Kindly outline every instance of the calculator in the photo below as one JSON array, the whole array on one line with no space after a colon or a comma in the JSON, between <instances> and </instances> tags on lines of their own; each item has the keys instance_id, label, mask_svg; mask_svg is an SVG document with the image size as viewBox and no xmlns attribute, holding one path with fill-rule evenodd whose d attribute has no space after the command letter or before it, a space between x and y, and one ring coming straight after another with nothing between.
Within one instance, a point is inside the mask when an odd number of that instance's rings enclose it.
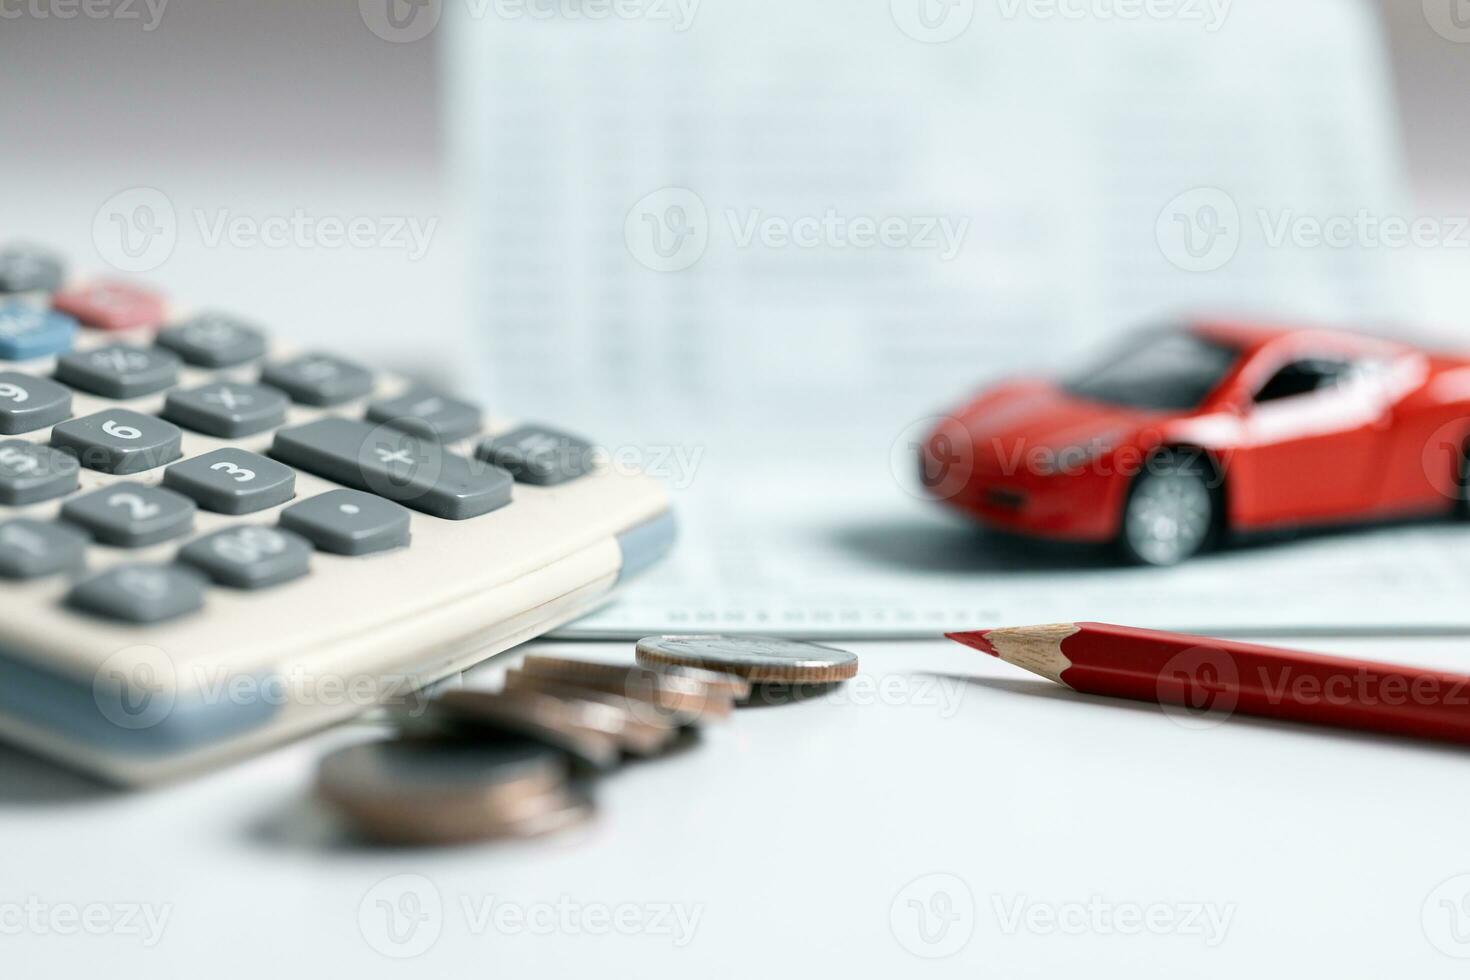
<instances>
[{"instance_id":1,"label":"calculator","mask_svg":"<svg viewBox=\"0 0 1470 980\"><path fill-rule=\"evenodd\" d=\"M547 425L486 417L478 405L329 352L296 347L225 311L175 309L155 290L130 281L70 278L60 257L31 245L0 247L0 696L0 737L123 785L149 783L209 768L384 704L412 705L427 690L482 659L546 632L604 602L615 587L662 557L673 544L674 525L663 486L578 436Z\"/></svg>"}]
</instances>

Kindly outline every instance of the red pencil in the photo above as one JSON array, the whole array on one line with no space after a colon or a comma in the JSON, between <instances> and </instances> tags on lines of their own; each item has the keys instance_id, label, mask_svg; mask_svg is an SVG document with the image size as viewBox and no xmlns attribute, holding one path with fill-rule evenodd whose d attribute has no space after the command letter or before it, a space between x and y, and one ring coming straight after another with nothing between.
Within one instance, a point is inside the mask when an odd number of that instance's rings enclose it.
<instances>
[{"instance_id":1,"label":"red pencil","mask_svg":"<svg viewBox=\"0 0 1470 980\"><path fill-rule=\"evenodd\" d=\"M951 638L1081 692L1182 706L1221 715L1235 713L1470 744L1470 676L1194 636L1094 623L1070 623L945 634Z\"/></svg>"}]
</instances>

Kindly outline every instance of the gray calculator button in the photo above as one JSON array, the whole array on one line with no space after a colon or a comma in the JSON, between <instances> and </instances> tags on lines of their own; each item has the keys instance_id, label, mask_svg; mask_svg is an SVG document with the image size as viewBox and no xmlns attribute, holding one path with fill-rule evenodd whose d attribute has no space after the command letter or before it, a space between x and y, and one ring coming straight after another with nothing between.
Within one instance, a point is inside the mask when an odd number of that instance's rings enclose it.
<instances>
[{"instance_id":1,"label":"gray calculator button","mask_svg":"<svg viewBox=\"0 0 1470 980\"><path fill-rule=\"evenodd\" d=\"M52 430L51 444L59 449L72 453L86 468L114 474L131 474L162 466L180 458L182 434L180 429L168 422L127 409L115 408L58 424Z\"/></svg>"},{"instance_id":2,"label":"gray calculator button","mask_svg":"<svg viewBox=\"0 0 1470 980\"><path fill-rule=\"evenodd\" d=\"M123 547L144 547L187 534L192 528L197 508L193 501L169 490L132 482L119 482L68 501L62 507L61 518L88 531L98 542Z\"/></svg>"},{"instance_id":3,"label":"gray calculator button","mask_svg":"<svg viewBox=\"0 0 1470 980\"><path fill-rule=\"evenodd\" d=\"M155 343L174 352L191 365L208 368L222 368L236 366L262 357L266 350L266 341L262 332L241 320L226 314L215 312L206 312L163 330L157 336Z\"/></svg>"},{"instance_id":4,"label":"gray calculator button","mask_svg":"<svg viewBox=\"0 0 1470 980\"><path fill-rule=\"evenodd\" d=\"M414 434L451 441L463 438L479 431L482 424L482 412L478 406L428 389L416 388L398 396L374 401L368 405L366 416L368 420L388 425Z\"/></svg>"},{"instance_id":5,"label":"gray calculator button","mask_svg":"<svg viewBox=\"0 0 1470 980\"><path fill-rule=\"evenodd\" d=\"M194 389L169 392L162 414L165 418L195 431L223 438L235 438L261 432L284 424L289 400L280 392L266 386L229 382L214 382Z\"/></svg>"},{"instance_id":6,"label":"gray calculator button","mask_svg":"<svg viewBox=\"0 0 1470 980\"><path fill-rule=\"evenodd\" d=\"M41 445L21 440L0 440L0 503L11 505L25 505L62 496L76 489L79 484L79 467L75 458L67 453Z\"/></svg>"},{"instance_id":7,"label":"gray calculator button","mask_svg":"<svg viewBox=\"0 0 1470 980\"><path fill-rule=\"evenodd\" d=\"M340 418L326 418L277 431L270 455L288 464L333 481L382 496L436 517L460 521L494 510L510 502L514 480L502 470L447 451L437 440L423 438L386 426Z\"/></svg>"},{"instance_id":8,"label":"gray calculator button","mask_svg":"<svg viewBox=\"0 0 1470 980\"><path fill-rule=\"evenodd\" d=\"M148 623L174 618L202 608L206 582L197 571L177 565L128 564L112 568L87 578L72 588L67 597L68 604L99 615L131 622Z\"/></svg>"},{"instance_id":9,"label":"gray calculator button","mask_svg":"<svg viewBox=\"0 0 1470 980\"><path fill-rule=\"evenodd\" d=\"M235 448L223 448L175 464L166 469L163 478L164 485L193 499L205 510L232 515L251 513L284 503L294 496L295 472L287 466L251 452Z\"/></svg>"},{"instance_id":10,"label":"gray calculator button","mask_svg":"<svg viewBox=\"0 0 1470 980\"><path fill-rule=\"evenodd\" d=\"M176 383L180 364L179 358L172 352L158 348L144 348L121 344L109 344L83 351L74 351L58 358L55 375L58 380L81 390L109 398L125 399L137 397L162 390Z\"/></svg>"},{"instance_id":11,"label":"gray calculator button","mask_svg":"<svg viewBox=\"0 0 1470 980\"><path fill-rule=\"evenodd\" d=\"M258 525L247 525L218 531L189 543L180 550L177 559L202 571L218 584L243 589L258 589L283 583L308 574L312 548L310 543L292 532Z\"/></svg>"},{"instance_id":12,"label":"gray calculator button","mask_svg":"<svg viewBox=\"0 0 1470 980\"><path fill-rule=\"evenodd\" d=\"M16 579L29 579L75 569L83 566L87 536L62 525L22 518L0 524L0 576Z\"/></svg>"},{"instance_id":13,"label":"gray calculator button","mask_svg":"<svg viewBox=\"0 0 1470 980\"><path fill-rule=\"evenodd\" d=\"M367 493L343 489L326 492L293 505L281 512L280 522L282 526L307 538L323 551L354 556L406 545L410 539L410 516L408 511L398 505Z\"/></svg>"},{"instance_id":14,"label":"gray calculator button","mask_svg":"<svg viewBox=\"0 0 1470 980\"><path fill-rule=\"evenodd\" d=\"M14 434L33 431L63 420L71 415L72 395L68 388L47 379L17 372L0 372L0 434Z\"/></svg>"},{"instance_id":15,"label":"gray calculator button","mask_svg":"<svg viewBox=\"0 0 1470 980\"><path fill-rule=\"evenodd\" d=\"M557 430L537 425L523 425L507 433L487 439L476 449L476 455L481 459L504 468L513 474L517 481L540 486L556 485L583 475L593 468L594 449L587 441Z\"/></svg>"},{"instance_id":16,"label":"gray calculator button","mask_svg":"<svg viewBox=\"0 0 1470 980\"><path fill-rule=\"evenodd\" d=\"M261 382L284 391L294 401L305 405L324 406L336 405L369 394L373 386L373 375L367 369L346 360L322 353L306 353L284 361L267 364L261 374Z\"/></svg>"},{"instance_id":17,"label":"gray calculator button","mask_svg":"<svg viewBox=\"0 0 1470 980\"><path fill-rule=\"evenodd\" d=\"M61 287L64 276L64 265L58 258L40 249L23 245L12 245L0 250L0 293L13 293L37 291L54 292Z\"/></svg>"}]
</instances>

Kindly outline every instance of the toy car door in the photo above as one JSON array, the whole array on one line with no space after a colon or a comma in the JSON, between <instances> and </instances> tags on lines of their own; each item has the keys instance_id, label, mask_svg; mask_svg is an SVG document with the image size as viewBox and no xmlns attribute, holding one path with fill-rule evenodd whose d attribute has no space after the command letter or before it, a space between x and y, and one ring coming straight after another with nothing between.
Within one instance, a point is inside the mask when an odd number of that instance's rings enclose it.
<instances>
[{"instance_id":1,"label":"toy car door","mask_svg":"<svg viewBox=\"0 0 1470 980\"><path fill-rule=\"evenodd\" d=\"M1382 374L1365 361L1344 356L1294 356L1277 366L1254 391L1245 409L1242 444L1234 461L1239 524L1250 525L1309 523L1351 518L1372 510L1389 438L1391 394L1382 381Z\"/></svg>"}]
</instances>

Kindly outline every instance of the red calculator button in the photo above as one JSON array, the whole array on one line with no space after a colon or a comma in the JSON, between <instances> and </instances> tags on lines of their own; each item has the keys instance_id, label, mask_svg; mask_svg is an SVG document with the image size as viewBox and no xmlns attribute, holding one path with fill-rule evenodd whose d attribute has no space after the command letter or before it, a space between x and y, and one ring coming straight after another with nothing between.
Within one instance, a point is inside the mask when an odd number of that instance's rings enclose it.
<instances>
[{"instance_id":1,"label":"red calculator button","mask_svg":"<svg viewBox=\"0 0 1470 980\"><path fill-rule=\"evenodd\" d=\"M165 305L162 296L147 289L127 283L112 281L97 281L65 289L55 294L52 299L53 308L74 317L86 326L107 330L126 330L160 325L165 317Z\"/></svg>"}]
</instances>

